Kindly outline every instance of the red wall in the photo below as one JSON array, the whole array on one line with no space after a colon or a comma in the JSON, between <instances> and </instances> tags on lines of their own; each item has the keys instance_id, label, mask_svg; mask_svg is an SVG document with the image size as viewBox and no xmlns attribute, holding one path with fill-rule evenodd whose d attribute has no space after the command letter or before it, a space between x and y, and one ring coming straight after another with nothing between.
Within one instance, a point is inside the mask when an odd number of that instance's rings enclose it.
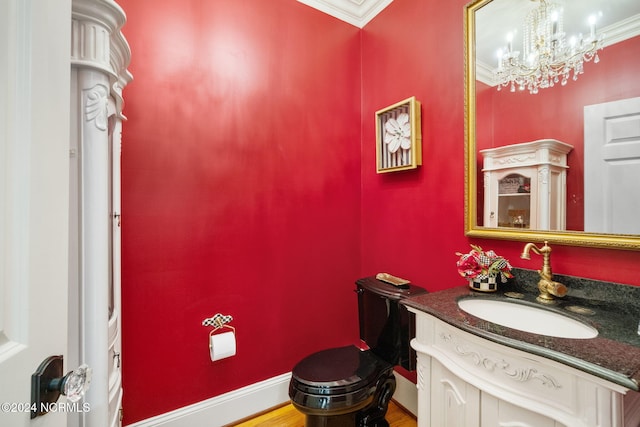
<instances>
[{"instance_id":1,"label":"red wall","mask_svg":"<svg viewBox=\"0 0 640 427\"><path fill-rule=\"evenodd\" d=\"M359 275L360 131L360 42L358 29L292 0L155 0L151 2L120 0L128 18L124 32L131 46L133 82L127 87L122 160L123 251L122 270L124 415L127 424L187 405L290 371L296 362L312 351L357 341L357 300L352 290ZM237 332L237 356L212 363L208 351L209 328L201 326L202 320L219 312L232 315Z\"/></svg>"},{"instance_id":2,"label":"red wall","mask_svg":"<svg viewBox=\"0 0 640 427\"><path fill-rule=\"evenodd\" d=\"M394 1L376 18L363 29L363 80L362 221L362 267L364 275L385 271L407 278L432 290L441 289L461 284L455 269L455 252L468 249L468 243L463 233L464 206L463 201L464 101L463 10L466 0L443 2L416 0ZM416 170L379 174L375 173L375 111L413 95L422 103L423 165Z\"/></svg>"},{"instance_id":3,"label":"red wall","mask_svg":"<svg viewBox=\"0 0 640 427\"><path fill-rule=\"evenodd\" d=\"M290 371L295 362L313 350L354 342L357 337L356 301L352 291L354 278L384 271L408 278L432 291L465 284L455 270L456 253L474 242L508 257L515 266L537 269L540 262L519 260L523 242L468 239L463 235L464 181L463 7L468 1L396 0L361 31L292 0L157 0L153 2L119 0L129 17L124 32L132 47L134 82L127 88L123 142L123 362L125 424L165 412ZM423 165L417 170L378 175L375 171L375 111L413 95L422 103ZM553 257L554 272L636 284L640 253L556 246ZM217 312L234 315L239 354L214 364L208 359L207 330L199 322Z\"/></svg>"},{"instance_id":4,"label":"red wall","mask_svg":"<svg viewBox=\"0 0 640 427\"><path fill-rule=\"evenodd\" d=\"M394 2L362 30L363 109L362 116L362 275L385 271L408 278L432 291L465 284L455 271L456 251L468 251L470 242L494 250L509 259L514 266L532 269L540 268L540 260L525 261L519 258L524 243L498 240L469 239L464 236L464 73L463 9L467 0L449 1L402 0ZM375 111L414 94L422 103L423 164L418 170L379 175L375 174ZM554 247L552 261L554 272L636 285L640 285L638 278L639 252L558 246ZM598 67L605 65L606 50ZM586 71L581 80L589 77Z\"/></svg>"}]
</instances>

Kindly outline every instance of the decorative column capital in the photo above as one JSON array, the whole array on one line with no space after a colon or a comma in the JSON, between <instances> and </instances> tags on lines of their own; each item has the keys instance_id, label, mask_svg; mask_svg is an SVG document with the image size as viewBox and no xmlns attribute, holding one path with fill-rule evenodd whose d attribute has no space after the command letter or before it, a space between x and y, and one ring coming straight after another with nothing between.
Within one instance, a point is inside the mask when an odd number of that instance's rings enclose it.
<instances>
[{"instance_id":1,"label":"decorative column capital","mask_svg":"<svg viewBox=\"0 0 640 427\"><path fill-rule=\"evenodd\" d=\"M123 102L122 97L122 92L125 86L133 79L127 68L129 66L131 54L129 46L121 30L126 21L125 13L119 5L113 0L72 0L71 63L72 67L93 69L103 72L109 76L110 84L109 91L116 101L116 111L120 114Z\"/></svg>"}]
</instances>

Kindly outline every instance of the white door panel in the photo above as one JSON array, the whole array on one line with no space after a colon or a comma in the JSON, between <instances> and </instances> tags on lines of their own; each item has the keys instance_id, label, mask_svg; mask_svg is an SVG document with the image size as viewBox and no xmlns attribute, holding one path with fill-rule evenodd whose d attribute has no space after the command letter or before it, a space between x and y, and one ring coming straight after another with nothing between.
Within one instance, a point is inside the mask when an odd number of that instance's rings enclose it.
<instances>
[{"instance_id":1,"label":"white door panel","mask_svg":"<svg viewBox=\"0 0 640 427\"><path fill-rule=\"evenodd\" d=\"M0 425L16 427L45 425L55 427L66 426L66 412L60 411L30 420L31 376L43 360L52 355L64 355L67 347L68 197L69 87L70 0L1 0L0 5L0 376Z\"/></svg>"},{"instance_id":2,"label":"white door panel","mask_svg":"<svg viewBox=\"0 0 640 427\"><path fill-rule=\"evenodd\" d=\"M131 78L126 69L130 52L119 29L124 22L124 13L113 0L0 0L0 426L98 427L119 425L122 394L120 371L119 168L122 89ZM43 360L53 355L65 357L60 376L86 362L94 366L94 386L84 400L73 404L62 396L49 413L31 420L31 377ZM77 133L90 140L91 144L81 144ZM103 50L105 40L114 44ZM107 115L107 99L112 107ZM78 35L88 37L85 44ZM93 41L95 49L86 49ZM111 133L107 134L107 116ZM119 67L109 72L110 65Z\"/></svg>"},{"instance_id":3,"label":"white door panel","mask_svg":"<svg viewBox=\"0 0 640 427\"><path fill-rule=\"evenodd\" d=\"M588 106L585 107L584 117L585 145L585 231L590 232L626 234L640 234L640 221L637 214L640 210L640 136L640 98L632 98L618 101Z\"/></svg>"}]
</instances>

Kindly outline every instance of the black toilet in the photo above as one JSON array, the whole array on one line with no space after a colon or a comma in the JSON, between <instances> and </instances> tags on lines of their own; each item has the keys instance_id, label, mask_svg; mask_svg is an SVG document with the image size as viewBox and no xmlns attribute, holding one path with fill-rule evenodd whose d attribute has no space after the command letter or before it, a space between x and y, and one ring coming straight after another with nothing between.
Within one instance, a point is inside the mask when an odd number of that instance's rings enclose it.
<instances>
[{"instance_id":1,"label":"black toilet","mask_svg":"<svg viewBox=\"0 0 640 427\"><path fill-rule=\"evenodd\" d=\"M409 370L415 369L415 354L410 346L410 340L415 336L413 314L398 302L407 297L427 292L422 288L411 285L394 286L371 277L356 280L357 287L360 333L360 338L370 349L362 350L355 345L325 350L307 356L293 368L289 391L289 395L294 406L306 416L305 427L389 427L385 417L389 402L395 390L394 366L400 365Z\"/></svg>"}]
</instances>

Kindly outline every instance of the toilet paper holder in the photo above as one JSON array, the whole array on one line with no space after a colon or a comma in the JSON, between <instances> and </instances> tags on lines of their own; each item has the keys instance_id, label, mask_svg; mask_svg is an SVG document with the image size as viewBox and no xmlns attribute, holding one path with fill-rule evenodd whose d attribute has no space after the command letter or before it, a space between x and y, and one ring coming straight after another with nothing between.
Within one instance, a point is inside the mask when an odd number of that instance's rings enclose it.
<instances>
[{"instance_id":1,"label":"toilet paper holder","mask_svg":"<svg viewBox=\"0 0 640 427\"><path fill-rule=\"evenodd\" d=\"M217 312L213 317L204 319L201 324L204 326L212 326L213 328L209 334L209 351L211 360L216 361L236 355L236 349L235 328L227 324L234 319L229 315L223 315ZM215 333L222 328L228 328L232 332Z\"/></svg>"},{"instance_id":2,"label":"toilet paper holder","mask_svg":"<svg viewBox=\"0 0 640 427\"><path fill-rule=\"evenodd\" d=\"M207 318L202 321L202 326L210 326L214 327L210 334L212 334L216 331L222 328L227 328L232 329L235 333L235 328L227 324L233 320L233 317L230 315L223 315L220 313L216 313L213 317Z\"/></svg>"}]
</instances>

